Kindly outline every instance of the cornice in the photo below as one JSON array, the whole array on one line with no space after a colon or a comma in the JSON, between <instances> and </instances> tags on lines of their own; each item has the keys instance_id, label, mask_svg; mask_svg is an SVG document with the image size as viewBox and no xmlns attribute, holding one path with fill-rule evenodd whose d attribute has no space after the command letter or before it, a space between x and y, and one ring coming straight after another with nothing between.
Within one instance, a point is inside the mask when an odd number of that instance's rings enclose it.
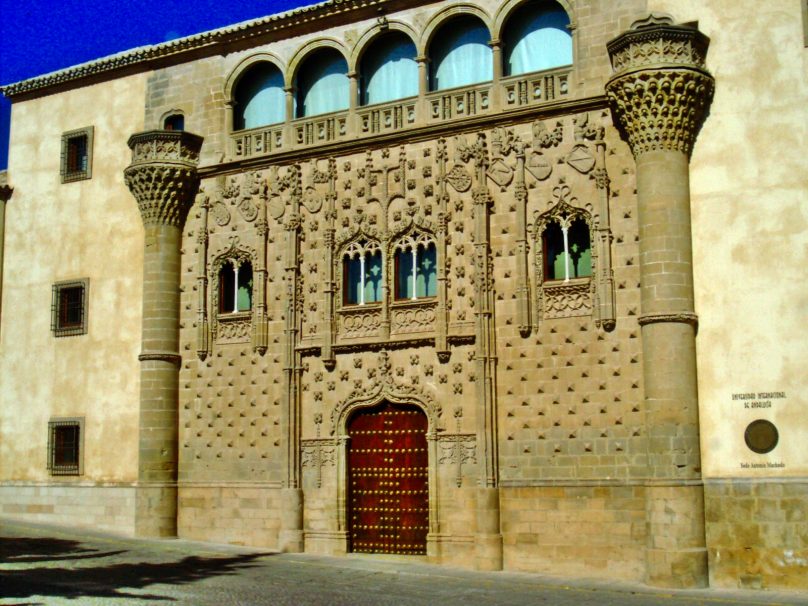
<instances>
[{"instance_id":1,"label":"cornice","mask_svg":"<svg viewBox=\"0 0 808 606\"><path fill-rule=\"evenodd\" d=\"M139 72L165 65L228 52L228 47L251 39L269 36L281 38L293 35L294 31L284 31L338 17L371 9L375 15L380 10L396 10L404 6L412 6L427 3L422 0L418 1L390 0L328 0L323 2L193 35L163 43L143 46L60 70L0 87L0 93L14 101L42 96L89 82L114 78L119 75Z\"/></svg>"}]
</instances>

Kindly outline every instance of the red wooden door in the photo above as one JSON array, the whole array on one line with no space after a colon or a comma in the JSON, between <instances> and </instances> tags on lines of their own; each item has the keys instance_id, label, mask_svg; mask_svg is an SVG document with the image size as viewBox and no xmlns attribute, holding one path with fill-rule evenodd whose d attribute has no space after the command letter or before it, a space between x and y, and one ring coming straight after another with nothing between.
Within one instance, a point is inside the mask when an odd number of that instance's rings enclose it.
<instances>
[{"instance_id":1,"label":"red wooden door","mask_svg":"<svg viewBox=\"0 0 808 606\"><path fill-rule=\"evenodd\" d=\"M384 403L376 407L357 413L348 423L348 434L350 438L348 449L349 509L351 547L353 552L374 553L425 554L428 525L428 458L426 438L427 418L417 407Z\"/></svg>"}]
</instances>

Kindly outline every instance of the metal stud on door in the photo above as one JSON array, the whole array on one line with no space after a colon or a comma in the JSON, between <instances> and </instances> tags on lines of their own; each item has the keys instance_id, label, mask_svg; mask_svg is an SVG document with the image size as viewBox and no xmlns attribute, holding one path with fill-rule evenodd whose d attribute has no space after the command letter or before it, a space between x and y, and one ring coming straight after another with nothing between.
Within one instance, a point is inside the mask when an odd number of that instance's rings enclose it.
<instances>
[{"instance_id":1,"label":"metal stud on door","mask_svg":"<svg viewBox=\"0 0 808 606\"><path fill-rule=\"evenodd\" d=\"M428 525L428 459L426 439L427 418L417 407L384 403L376 407L358 412L348 423L348 434L350 438L348 453L349 508L351 547L353 552L374 553L425 554Z\"/></svg>"}]
</instances>

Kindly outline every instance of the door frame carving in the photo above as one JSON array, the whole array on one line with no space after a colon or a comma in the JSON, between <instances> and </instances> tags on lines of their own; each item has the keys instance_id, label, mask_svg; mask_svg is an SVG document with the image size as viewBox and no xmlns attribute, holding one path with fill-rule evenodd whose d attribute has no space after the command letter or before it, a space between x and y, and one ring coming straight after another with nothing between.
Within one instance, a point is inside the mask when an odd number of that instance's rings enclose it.
<instances>
[{"instance_id":1,"label":"door frame carving","mask_svg":"<svg viewBox=\"0 0 808 606\"><path fill-rule=\"evenodd\" d=\"M385 401L395 404L415 405L426 415L428 424L426 436L428 453L428 519L427 554L432 555L433 549L429 546L434 543L434 536L439 532L438 517L437 478L437 433L441 408L434 404L433 397L410 385L399 385L392 381L392 377L385 373L380 380L368 391L354 394L336 407L332 415L333 429L337 446L337 530L344 534L347 548L349 528L347 517L348 476L347 455L349 437L347 433L347 421L353 412L363 408L371 408Z\"/></svg>"}]
</instances>

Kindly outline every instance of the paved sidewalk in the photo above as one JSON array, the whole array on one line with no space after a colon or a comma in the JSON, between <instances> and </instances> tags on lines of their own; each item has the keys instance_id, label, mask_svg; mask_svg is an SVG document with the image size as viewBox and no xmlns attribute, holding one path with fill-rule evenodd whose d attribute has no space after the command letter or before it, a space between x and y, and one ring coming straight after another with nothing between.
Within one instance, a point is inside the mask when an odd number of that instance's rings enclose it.
<instances>
[{"instance_id":1,"label":"paved sidewalk","mask_svg":"<svg viewBox=\"0 0 808 606\"><path fill-rule=\"evenodd\" d=\"M770 591L721 591L712 589L689 591L656 590L640 585L615 582L564 579L521 573L479 573L378 556L352 556L337 558L299 554L281 554L233 546L177 540L130 539L105 534L0 520L0 605L110 604L115 605L143 604L216 605L387 605L394 606L429 604L473 606L479 605L618 606L749 605L808 604L808 596Z\"/></svg>"}]
</instances>

